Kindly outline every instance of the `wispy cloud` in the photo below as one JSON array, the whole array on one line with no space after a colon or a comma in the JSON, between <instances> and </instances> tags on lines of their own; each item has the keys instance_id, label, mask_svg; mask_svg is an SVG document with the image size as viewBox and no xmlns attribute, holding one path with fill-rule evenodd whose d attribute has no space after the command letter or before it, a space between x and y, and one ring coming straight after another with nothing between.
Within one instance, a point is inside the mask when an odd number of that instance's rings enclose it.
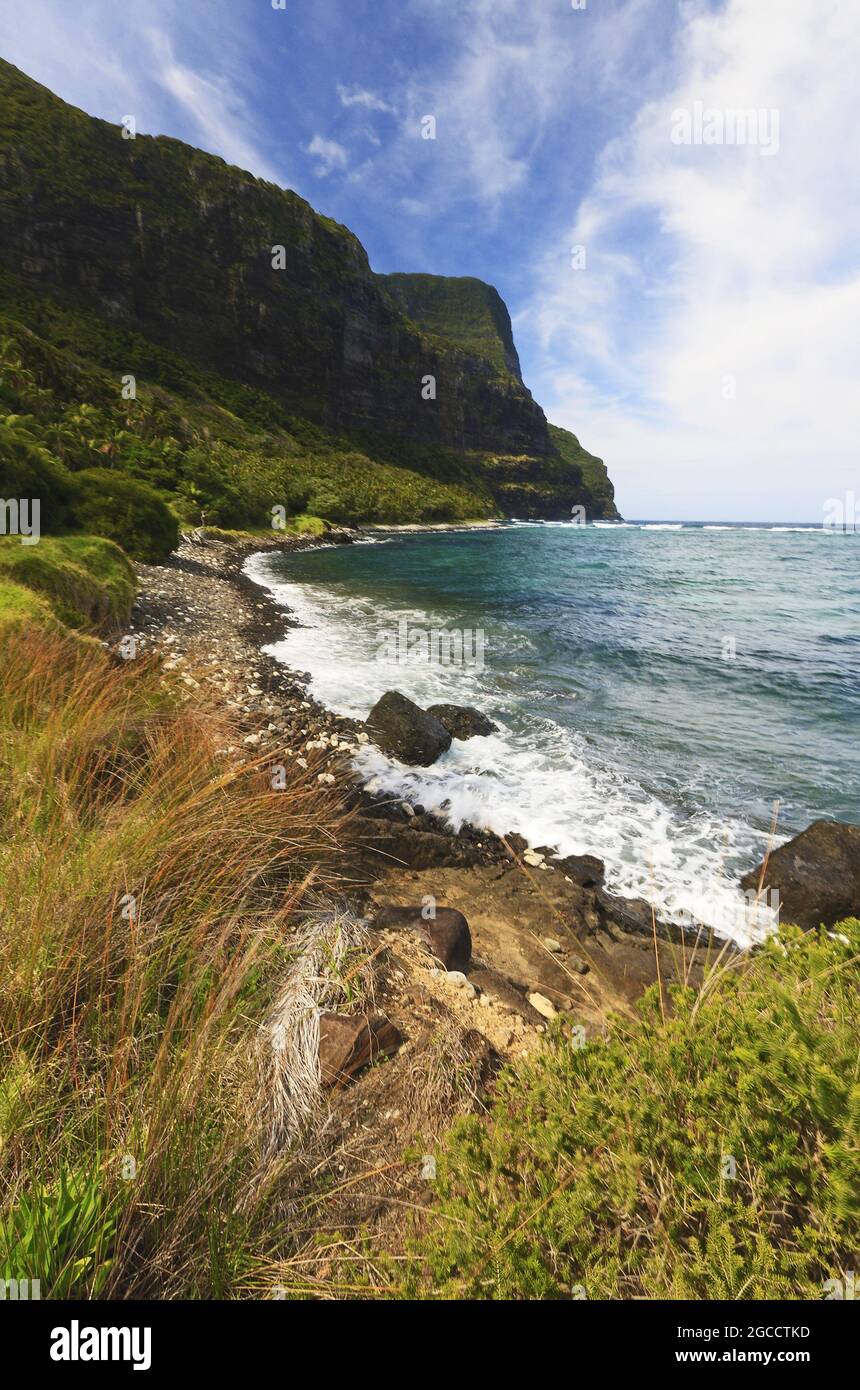
<instances>
[{"instance_id":1,"label":"wispy cloud","mask_svg":"<svg viewBox=\"0 0 860 1390\"><path fill-rule=\"evenodd\" d=\"M680 38L676 79L604 151L596 180L564 237L557 236L542 258L529 318L541 345L544 395L557 417L598 444L611 461L624 505L632 514L725 515L746 503L746 515L819 518L825 498L856 484L860 289L860 204L852 136L860 116L860 98L853 75L860 60L860 12L835 0L792 0L766 11L753 0L731 0L718 12L699 5L690 10ZM715 111L758 109L781 114L780 150L764 159L758 148L734 144L681 146L671 143L672 113L699 104ZM574 270L568 258L571 245L585 246L588 266Z\"/></svg>"},{"instance_id":2,"label":"wispy cloud","mask_svg":"<svg viewBox=\"0 0 860 1390\"><path fill-rule=\"evenodd\" d=\"M391 113L395 110L389 103L374 93L356 86L349 88L338 83L337 90L341 105L348 108L357 106L369 111Z\"/></svg>"},{"instance_id":3,"label":"wispy cloud","mask_svg":"<svg viewBox=\"0 0 860 1390\"><path fill-rule=\"evenodd\" d=\"M230 8L220 0L201 6L194 0L181 10L170 0L149 0L145 6L118 6L111 0L91 0L73 10L62 0L38 0L0 13L0 42L5 57L67 100L104 119L119 122L124 115L134 114L139 132L180 136L264 178L295 187L294 170L268 154L260 138L260 127L247 96L254 90L254 46L252 36L231 22Z\"/></svg>"},{"instance_id":4,"label":"wispy cloud","mask_svg":"<svg viewBox=\"0 0 860 1390\"><path fill-rule=\"evenodd\" d=\"M208 149L216 151L230 162L272 181L280 181L280 173L258 147L254 138L254 126L245 101L228 75L194 68L177 60L169 37L163 31L149 30L146 35L153 55L152 78L177 101L196 128L200 142Z\"/></svg>"},{"instance_id":5,"label":"wispy cloud","mask_svg":"<svg viewBox=\"0 0 860 1390\"><path fill-rule=\"evenodd\" d=\"M348 152L342 145L317 133L304 148L305 152L317 160L315 171L317 177L326 177L337 169L344 169L348 166L349 158Z\"/></svg>"}]
</instances>

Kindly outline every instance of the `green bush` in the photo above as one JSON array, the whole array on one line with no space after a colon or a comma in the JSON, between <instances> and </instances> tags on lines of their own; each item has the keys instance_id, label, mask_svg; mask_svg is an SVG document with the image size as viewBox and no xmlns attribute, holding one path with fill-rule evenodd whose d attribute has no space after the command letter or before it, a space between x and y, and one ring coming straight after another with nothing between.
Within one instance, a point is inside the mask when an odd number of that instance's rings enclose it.
<instances>
[{"instance_id":1,"label":"green bush","mask_svg":"<svg viewBox=\"0 0 860 1390\"><path fill-rule=\"evenodd\" d=\"M77 473L78 495L75 511L77 525L83 531L114 540L136 559L155 563L167 556L178 545L179 529L177 520L159 494L145 484L120 473L104 469L88 469Z\"/></svg>"},{"instance_id":2,"label":"green bush","mask_svg":"<svg viewBox=\"0 0 860 1390\"><path fill-rule=\"evenodd\" d=\"M655 990L644 997L635 1021L615 1020L605 1038L579 1049L559 1032L545 1049L502 1077L489 1119L469 1118L455 1126L440 1157L437 1219L421 1238L411 1291L468 1298L735 1299L822 1298L824 1283L856 1268L860 1245L860 1077L857 1064L856 1010L860 971L860 922L852 919L835 932L804 935L790 927L749 960L714 971L701 994L678 990L665 1022Z\"/></svg>"},{"instance_id":3,"label":"green bush","mask_svg":"<svg viewBox=\"0 0 860 1390\"><path fill-rule=\"evenodd\" d=\"M40 507L39 527L44 531L61 531L73 523L75 498L77 490L73 476L43 448L27 436L25 430L0 420L0 499L39 499Z\"/></svg>"}]
</instances>

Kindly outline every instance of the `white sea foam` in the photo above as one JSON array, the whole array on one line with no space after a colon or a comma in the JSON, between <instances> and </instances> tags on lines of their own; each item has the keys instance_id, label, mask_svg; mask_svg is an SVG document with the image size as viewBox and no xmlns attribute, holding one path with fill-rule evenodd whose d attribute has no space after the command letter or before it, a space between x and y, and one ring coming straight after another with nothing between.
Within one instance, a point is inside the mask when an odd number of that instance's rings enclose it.
<instances>
[{"instance_id":1,"label":"white sea foam","mask_svg":"<svg viewBox=\"0 0 860 1390\"><path fill-rule=\"evenodd\" d=\"M447 701L474 705L492 716L500 731L486 738L458 741L430 768L408 768L367 744L356 757L356 766L372 788L422 806L444 817L455 830L465 823L499 833L518 832L532 845L553 845L560 855L594 853L606 861L608 888L625 897L646 897L665 919L701 921L744 945L773 928L771 912L761 908L752 921L746 900L734 885L737 864L764 851L764 838L741 822L720 822L708 814L685 818L621 770L595 761L581 735L550 720L530 717L507 702L492 673L377 660L381 635L403 620L426 627L451 625L450 616L405 609L385 610L336 586L286 583L273 572L271 558L261 554L246 561L245 571L291 611L300 624L265 650L294 669L310 672L313 697L340 713L362 719L386 689L398 689L421 705Z\"/></svg>"}]
</instances>

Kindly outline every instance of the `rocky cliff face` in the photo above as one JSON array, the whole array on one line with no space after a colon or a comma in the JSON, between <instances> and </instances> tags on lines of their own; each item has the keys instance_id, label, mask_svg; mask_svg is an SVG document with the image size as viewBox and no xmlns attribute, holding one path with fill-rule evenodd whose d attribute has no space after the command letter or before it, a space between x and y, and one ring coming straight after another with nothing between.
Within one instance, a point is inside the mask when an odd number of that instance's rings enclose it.
<instances>
[{"instance_id":1,"label":"rocky cliff face","mask_svg":"<svg viewBox=\"0 0 860 1390\"><path fill-rule=\"evenodd\" d=\"M464 351L489 362L501 376L510 376L522 384L521 366L513 338L511 320L507 307L495 288L473 277L447 277L424 274L394 273L378 277L391 291L402 305L407 315L422 329L459 347Z\"/></svg>"},{"instance_id":2,"label":"rocky cliff face","mask_svg":"<svg viewBox=\"0 0 860 1390\"><path fill-rule=\"evenodd\" d=\"M540 471L540 460L558 459L543 413L521 381L506 308L494 290L476 281L440 281L439 277L374 276L361 243L348 229L317 213L302 198L175 140L162 137L123 138L122 130L70 107L7 63L0 61L0 268L40 294L60 293L113 326L127 329L208 369L264 391L296 414L334 428L462 451L529 459L529 472ZM459 306L460 332L451 337L439 331L455 300ZM118 371L134 371L134 361L110 364ZM426 399L429 377L435 381L435 399Z\"/></svg>"}]
</instances>

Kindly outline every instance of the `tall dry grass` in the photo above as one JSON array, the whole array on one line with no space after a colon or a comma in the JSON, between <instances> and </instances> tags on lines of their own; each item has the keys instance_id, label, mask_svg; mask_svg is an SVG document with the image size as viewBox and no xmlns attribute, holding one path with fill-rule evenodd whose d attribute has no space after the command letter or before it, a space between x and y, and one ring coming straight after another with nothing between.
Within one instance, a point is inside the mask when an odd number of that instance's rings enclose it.
<instances>
[{"instance_id":1,"label":"tall dry grass","mask_svg":"<svg viewBox=\"0 0 860 1390\"><path fill-rule=\"evenodd\" d=\"M265 1099L256 1058L259 1036L291 964L308 891L325 893L339 881L348 822L340 795L285 759L287 786L273 790L269 758L239 771L226 771L216 753L231 737L215 713L184 706L165 686L156 666L144 658L118 667L100 648L38 630L0 641L0 1277L41 1279L42 1295L202 1297L228 1294L242 1271L277 1177L277 1160L264 1157Z\"/></svg>"}]
</instances>

